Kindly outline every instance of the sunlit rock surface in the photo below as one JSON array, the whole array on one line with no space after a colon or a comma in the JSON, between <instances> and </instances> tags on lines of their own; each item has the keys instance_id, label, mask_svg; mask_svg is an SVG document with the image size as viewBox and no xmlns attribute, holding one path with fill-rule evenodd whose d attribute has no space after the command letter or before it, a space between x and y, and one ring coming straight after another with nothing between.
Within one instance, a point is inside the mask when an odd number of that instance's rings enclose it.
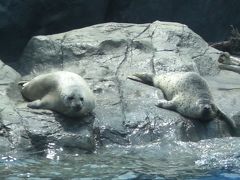
<instances>
[{"instance_id":1,"label":"sunlit rock surface","mask_svg":"<svg viewBox=\"0 0 240 180\"><path fill-rule=\"evenodd\" d=\"M15 109L11 112L2 112L2 124L7 127L9 137L18 142L13 145L24 144L44 147L51 143L63 146L75 147L89 150L94 148L94 137L103 145L114 143L124 145L149 143L157 140L172 141L198 141L202 139L217 138L230 136L228 126L217 118L206 125L196 120L187 119L175 112L155 107L158 98L164 98L159 89L128 80L127 76L137 72L157 73L177 71L195 71L204 77L208 81L216 103L230 117L239 112L240 103L239 99L240 91L236 89L228 91L217 89L224 87L240 86L238 74L220 70L217 65L220 52L210 47L205 41L186 26L181 24L156 21L150 24L133 24L111 23L97 25L64 33L47 36L36 36L31 39L26 47L19 64L18 72L22 75L21 79L28 80L40 74L52 71L65 70L74 72L84 77L97 97L96 107L92 115L84 120L73 121L47 110L33 110L26 107L26 103L22 98L16 85L11 88L5 98L11 99L12 105L7 103L7 110Z\"/></svg>"}]
</instances>

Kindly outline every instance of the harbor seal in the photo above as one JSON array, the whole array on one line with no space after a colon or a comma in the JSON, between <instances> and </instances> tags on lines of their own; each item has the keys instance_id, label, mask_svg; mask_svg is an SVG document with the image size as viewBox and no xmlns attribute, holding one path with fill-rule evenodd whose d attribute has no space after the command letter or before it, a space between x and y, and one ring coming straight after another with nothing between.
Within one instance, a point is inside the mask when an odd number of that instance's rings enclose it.
<instances>
[{"instance_id":1,"label":"harbor seal","mask_svg":"<svg viewBox=\"0 0 240 180\"><path fill-rule=\"evenodd\" d=\"M196 119L203 121L208 121L212 120L217 117L227 123L231 131L231 135L235 135L236 127L235 123L228 117L215 105L209 88L205 80L201 76L196 73L192 72L171 72L169 73L165 73L157 76L150 74L134 74L128 77L129 79L147 84L161 89L164 95L165 100L161 100L155 105L161 108L177 111L182 115L189 118Z\"/></svg>"},{"instance_id":2,"label":"harbor seal","mask_svg":"<svg viewBox=\"0 0 240 180\"><path fill-rule=\"evenodd\" d=\"M30 81L22 81L18 83L21 87L21 94L26 100L30 101L27 106L34 109L48 109L60 113L69 117L79 117L87 114L93 110L95 106L95 98L93 93L90 89L86 82L82 77L77 74L71 72L63 71L59 71L57 72L49 73L37 76Z\"/></svg>"}]
</instances>

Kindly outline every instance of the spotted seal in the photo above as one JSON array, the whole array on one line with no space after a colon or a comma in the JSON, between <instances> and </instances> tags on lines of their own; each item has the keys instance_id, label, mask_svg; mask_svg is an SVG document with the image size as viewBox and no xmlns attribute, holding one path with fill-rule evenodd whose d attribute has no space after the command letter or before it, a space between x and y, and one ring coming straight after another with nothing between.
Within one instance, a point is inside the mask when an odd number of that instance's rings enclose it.
<instances>
[{"instance_id":1,"label":"spotted seal","mask_svg":"<svg viewBox=\"0 0 240 180\"><path fill-rule=\"evenodd\" d=\"M47 109L55 111L69 117L79 117L87 114L93 110L95 106L95 98L93 93L86 82L82 77L77 74L71 72L63 71L57 71L59 72L54 72L40 75L34 78L30 82L24 81L18 82L21 87L21 91L22 95L26 100L30 101L27 106L34 109Z\"/></svg>"},{"instance_id":2,"label":"spotted seal","mask_svg":"<svg viewBox=\"0 0 240 180\"><path fill-rule=\"evenodd\" d=\"M129 79L147 84L161 89L164 95L165 100L161 100L155 105L161 108L177 111L182 115L189 118L196 119L203 121L208 121L212 120L217 117L227 123L231 130L231 134L234 135L236 134L236 127L235 123L220 110L215 104L209 88L206 81L198 74L193 72L170 72L159 75L145 74L140 74L138 73L128 77Z\"/></svg>"}]
</instances>

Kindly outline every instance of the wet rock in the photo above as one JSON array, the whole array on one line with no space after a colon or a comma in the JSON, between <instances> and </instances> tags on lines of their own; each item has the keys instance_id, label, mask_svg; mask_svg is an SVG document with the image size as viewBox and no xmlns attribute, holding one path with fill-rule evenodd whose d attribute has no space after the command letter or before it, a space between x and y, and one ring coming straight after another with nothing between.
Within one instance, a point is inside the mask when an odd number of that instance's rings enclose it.
<instances>
[{"instance_id":1,"label":"wet rock","mask_svg":"<svg viewBox=\"0 0 240 180\"><path fill-rule=\"evenodd\" d=\"M217 89L224 83L231 86L234 80L238 78L237 74L221 71L218 67L218 59L220 55L219 51L211 47L199 36L192 31L185 25L176 23L161 22L157 21L150 24L135 24L113 23L100 24L59 34L44 36L36 36L31 39L26 47L19 64L19 72L23 75L22 79L30 79L35 76L42 73L59 70L66 70L74 72L84 77L97 97L97 103L94 112L94 120L93 129L98 139L103 144L115 143L120 144L143 144L162 139L169 141L198 141L202 139L230 136L228 127L225 123L217 119L206 124L193 120L187 119L175 112L158 108L154 106L158 98L163 99L163 95L159 89L128 80L127 76L137 72L146 72L159 74L163 72L182 71L186 72L190 71L194 71L200 74L208 81L217 105L229 116L231 116L239 111L240 100L238 102L239 91L225 95L226 92ZM32 119L36 122L40 120L45 122L50 120L55 128L43 130L44 125L37 128L39 132L35 132L35 127L26 125L31 137L41 139L45 142L55 141L61 143L58 138L52 139L50 134L45 136L48 140L41 137L39 135L54 131L61 126L55 124L56 118L52 115L42 114L37 117L35 111L27 108L27 114L20 112L23 119ZM65 131L60 131L59 136ZM89 131L93 132L91 126Z\"/></svg>"},{"instance_id":2,"label":"wet rock","mask_svg":"<svg viewBox=\"0 0 240 180\"><path fill-rule=\"evenodd\" d=\"M15 84L20 78L21 77L19 73L18 73L10 67L6 65L0 60L0 97L1 101L0 112L0 135L1 147L1 151L8 150L8 151L12 149L16 143L21 141L21 130L23 130L19 117L16 111L15 110L16 99L11 99L9 96L10 91L12 91L12 87L16 85ZM14 91L14 93L17 92L18 91Z\"/></svg>"},{"instance_id":3,"label":"wet rock","mask_svg":"<svg viewBox=\"0 0 240 180\"><path fill-rule=\"evenodd\" d=\"M26 136L30 139L32 145L36 148L44 150L49 144L53 144L57 147L61 147L76 148L91 151L95 149L95 142L93 134L92 122L87 122L83 119L79 120L80 119L70 119L54 113L50 111L46 110L29 110L25 107L17 109L19 113L22 118L22 124L23 124ZM92 118L93 117L88 117L88 121Z\"/></svg>"}]
</instances>

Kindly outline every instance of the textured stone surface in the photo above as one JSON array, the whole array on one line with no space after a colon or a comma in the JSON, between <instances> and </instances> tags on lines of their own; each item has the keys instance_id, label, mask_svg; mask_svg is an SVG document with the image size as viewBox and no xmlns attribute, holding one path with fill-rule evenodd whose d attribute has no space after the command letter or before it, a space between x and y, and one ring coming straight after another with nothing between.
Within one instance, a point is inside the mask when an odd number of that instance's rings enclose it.
<instances>
[{"instance_id":1,"label":"textured stone surface","mask_svg":"<svg viewBox=\"0 0 240 180\"><path fill-rule=\"evenodd\" d=\"M25 149L33 148L42 149L47 148L49 144L64 147L69 147L92 151L95 147L95 142L93 132L93 118L88 117L86 121L83 117L80 122L79 119L70 119L46 110L34 110L27 108L26 103L23 99L20 93L20 89L17 87L17 83L21 78L20 74L0 61L0 90L1 106L0 110L1 114L0 121L0 136L1 148L0 152L9 151L13 149Z\"/></svg>"},{"instance_id":2,"label":"textured stone surface","mask_svg":"<svg viewBox=\"0 0 240 180\"><path fill-rule=\"evenodd\" d=\"M0 136L1 148L0 152L4 151L8 151L15 147L15 144L21 144L22 139L20 134L23 129L20 119L16 112L15 107L16 100L18 100L18 98L15 99L15 94L18 91L12 91L13 87L14 87L16 82L20 79L21 75L7 65L5 65L1 60L0 63L0 93L1 105L0 110L1 114L0 119ZM12 97L13 99L10 98Z\"/></svg>"},{"instance_id":3,"label":"textured stone surface","mask_svg":"<svg viewBox=\"0 0 240 180\"><path fill-rule=\"evenodd\" d=\"M158 98L163 98L161 91L153 87L127 80L127 76L137 72L159 73L173 71L194 71L205 77L208 81L217 105L230 116L237 114L240 103L237 97L239 97L239 89L226 95L226 91L218 90L219 87L225 86L240 85L234 81L239 77L233 72L221 71L218 67L218 60L220 52L212 48L199 36L192 31L186 26L181 24L156 21L150 24L132 24L110 23L97 25L64 33L47 36L35 36L29 42L24 52L20 62L19 72L24 75L22 79L30 79L36 75L51 71L62 70L68 70L79 74L85 78L94 92L97 98L97 104L94 113L94 126L96 134L103 144L113 143L122 144L142 144L162 139L169 140L197 141L202 139L229 136L229 132L227 126L221 121L217 119L207 124L203 124L195 120L186 119L175 112L158 108L154 106ZM27 109L30 113L29 116L35 116L32 110Z\"/></svg>"},{"instance_id":4,"label":"textured stone surface","mask_svg":"<svg viewBox=\"0 0 240 180\"><path fill-rule=\"evenodd\" d=\"M177 23L156 22L149 24L132 24L110 23L97 25L64 33L47 36L36 36L31 39L26 47L18 66L17 72L0 61L0 93L1 103L0 132L1 152L17 149L26 149L30 148L45 149L51 147L69 147L87 150L95 150L95 138L103 145L115 143L123 145L136 144L144 144L156 141L198 141L203 139L229 136L229 130L225 123L217 119L207 124L185 118L175 112L155 107L158 98L162 99L163 95L159 89L132 81L127 79L127 76L137 72L160 73L172 71L194 71L200 74L208 81L216 103L228 116L232 116L239 127L239 110L240 104L239 97L240 93L239 89L231 89L240 86L238 73L222 71L218 68L218 59L221 53L209 46L206 42L186 26ZM17 80L29 80L37 75L55 70L66 70L74 72L84 77L97 97L96 108L91 115L82 119L70 119L48 110L34 110L27 107L17 86ZM219 88L231 88L228 90L219 90Z\"/></svg>"}]
</instances>

